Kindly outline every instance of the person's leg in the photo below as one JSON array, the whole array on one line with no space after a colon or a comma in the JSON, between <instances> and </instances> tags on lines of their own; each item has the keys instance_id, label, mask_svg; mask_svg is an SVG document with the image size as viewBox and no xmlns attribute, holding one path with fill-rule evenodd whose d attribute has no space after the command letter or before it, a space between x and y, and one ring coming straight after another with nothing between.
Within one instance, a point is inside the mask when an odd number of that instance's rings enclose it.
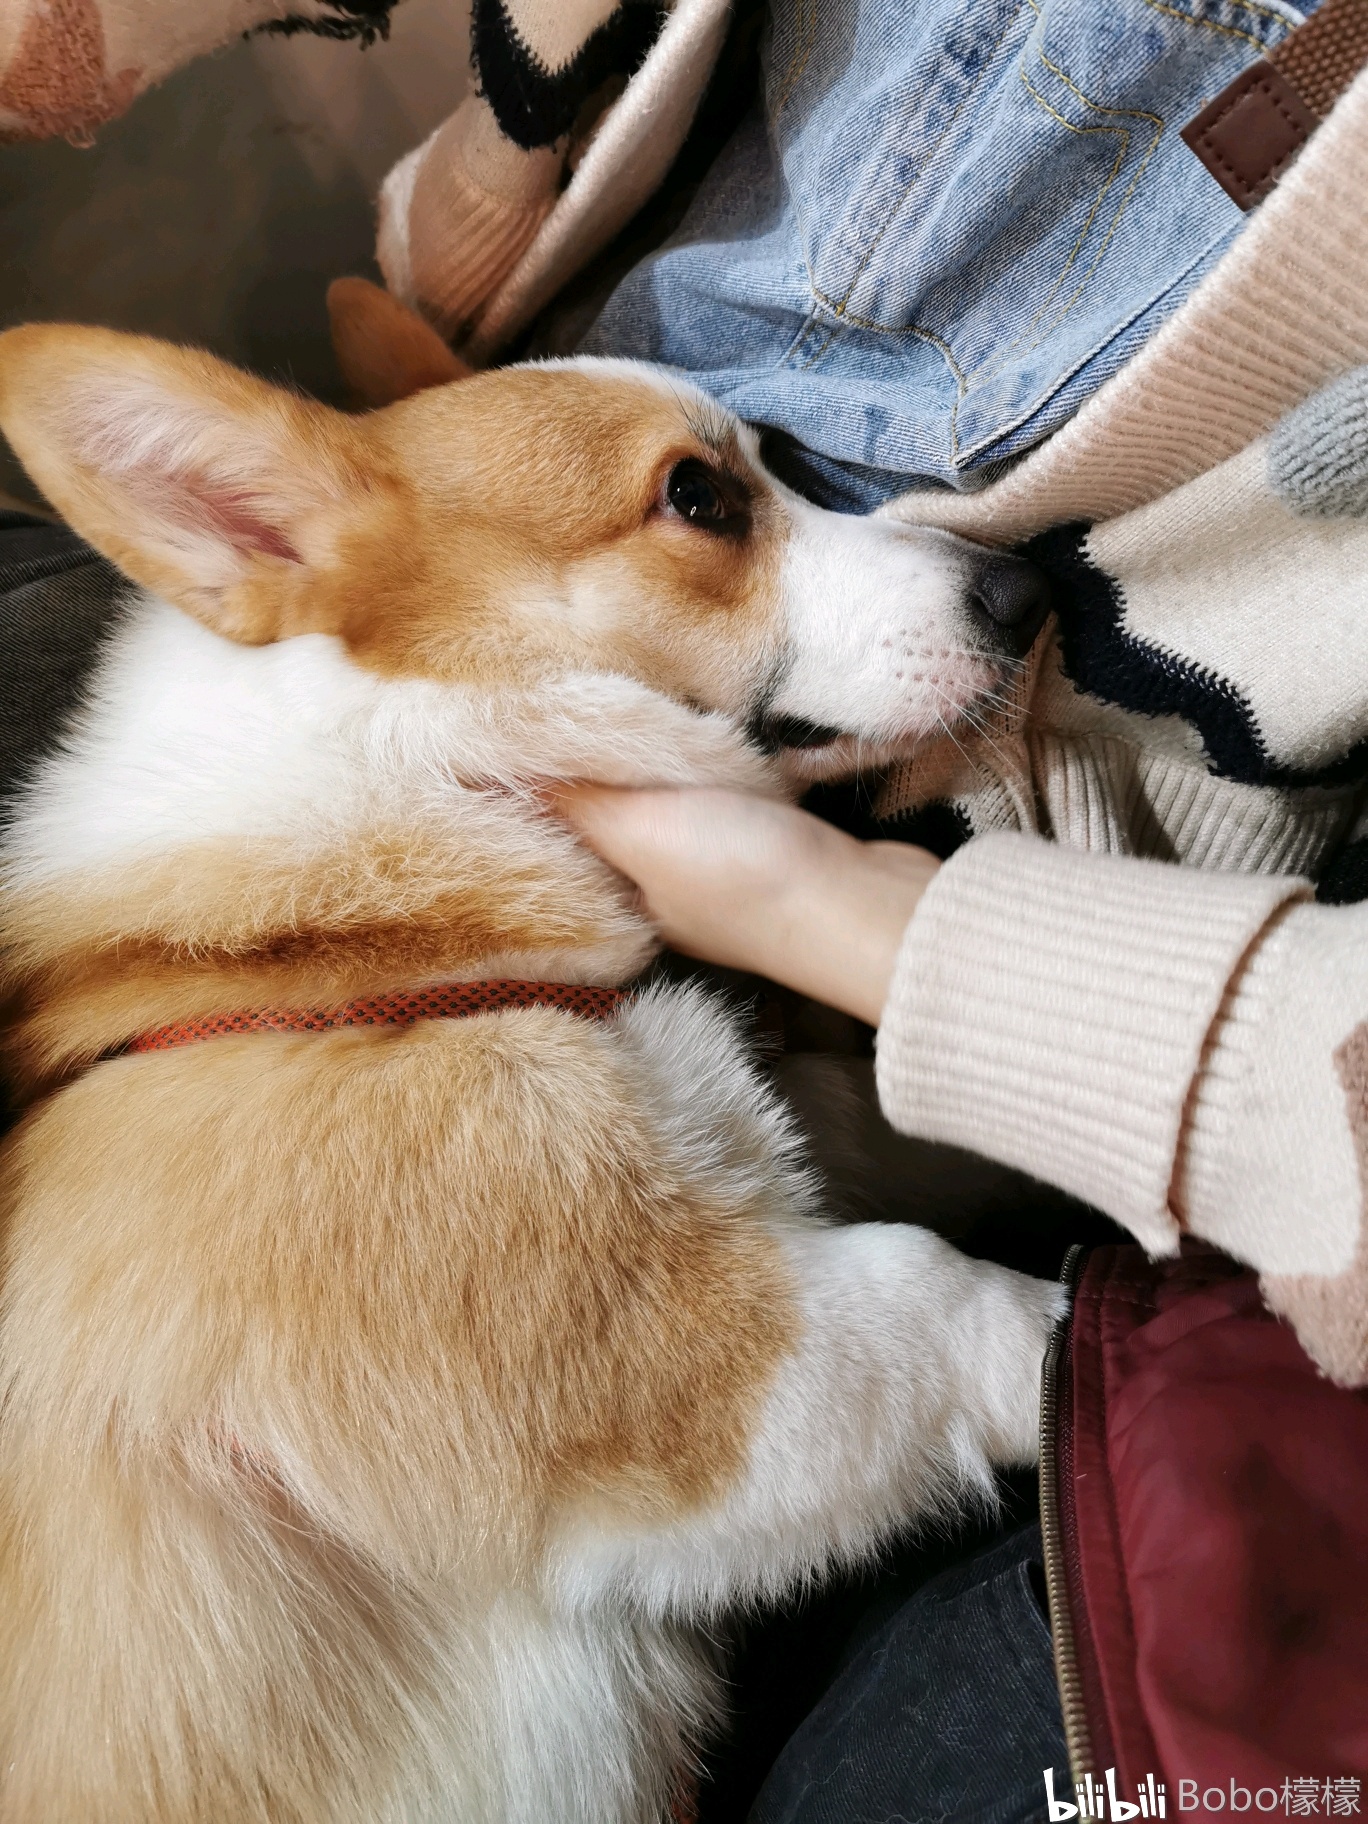
<instances>
[{"instance_id":1,"label":"person's leg","mask_svg":"<svg viewBox=\"0 0 1368 1824\"><path fill-rule=\"evenodd\" d=\"M61 522L0 505L0 811L19 783L58 741L81 701L84 685L117 618L117 598L128 586L113 568Z\"/></svg>"},{"instance_id":2,"label":"person's leg","mask_svg":"<svg viewBox=\"0 0 1368 1824\"><path fill-rule=\"evenodd\" d=\"M115 570L65 525L0 500L0 820L15 790L59 740L80 704L84 687L111 628L117 624L117 597L127 586ZM7 1089L0 1083L0 1135L7 1131L15 1116Z\"/></svg>"},{"instance_id":3,"label":"person's leg","mask_svg":"<svg viewBox=\"0 0 1368 1824\"><path fill-rule=\"evenodd\" d=\"M864 1639L777 1759L750 1814L749 1824L938 1824L1023 1824L1044 1815L1044 1768L1053 1768L1056 1793L1071 1792L1044 1596L1039 1528L1031 1524L930 1581Z\"/></svg>"}]
</instances>

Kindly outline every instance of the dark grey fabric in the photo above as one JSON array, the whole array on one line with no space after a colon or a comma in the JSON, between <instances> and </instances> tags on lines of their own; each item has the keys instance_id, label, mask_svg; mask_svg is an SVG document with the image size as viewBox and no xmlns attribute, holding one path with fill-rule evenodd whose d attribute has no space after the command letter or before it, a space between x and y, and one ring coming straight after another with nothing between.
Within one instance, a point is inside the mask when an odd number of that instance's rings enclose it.
<instances>
[{"instance_id":1,"label":"dark grey fabric","mask_svg":"<svg viewBox=\"0 0 1368 1824\"><path fill-rule=\"evenodd\" d=\"M1049 1627L1043 1610L1040 1530L1033 1524L929 1582L865 1640L779 1756L750 1814L749 1824L1022 1824L1045 1816L1043 1769L1054 1768L1056 1793L1071 1794Z\"/></svg>"},{"instance_id":2,"label":"dark grey fabric","mask_svg":"<svg viewBox=\"0 0 1368 1824\"><path fill-rule=\"evenodd\" d=\"M13 511L0 511L0 816L39 759L57 743L81 701L83 690L119 617L118 600L129 585L117 570L63 525Z\"/></svg>"}]
</instances>

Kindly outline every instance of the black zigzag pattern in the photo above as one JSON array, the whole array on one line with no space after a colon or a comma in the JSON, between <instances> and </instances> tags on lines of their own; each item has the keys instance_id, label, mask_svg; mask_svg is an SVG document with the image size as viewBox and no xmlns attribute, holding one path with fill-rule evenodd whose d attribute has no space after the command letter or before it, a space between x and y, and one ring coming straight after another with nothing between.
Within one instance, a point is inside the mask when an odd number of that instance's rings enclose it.
<instances>
[{"instance_id":1,"label":"black zigzag pattern","mask_svg":"<svg viewBox=\"0 0 1368 1824\"><path fill-rule=\"evenodd\" d=\"M1327 867L1318 884L1316 895L1319 902L1334 905L1356 904L1368 900L1368 839L1360 838L1346 845Z\"/></svg>"},{"instance_id":2,"label":"black zigzag pattern","mask_svg":"<svg viewBox=\"0 0 1368 1824\"><path fill-rule=\"evenodd\" d=\"M878 839L904 842L924 848L944 862L975 835L968 812L962 804L948 799L934 799L887 820L877 826Z\"/></svg>"},{"instance_id":3,"label":"black zigzag pattern","mask_svg":"<svg viewBox=\"0 0 1368 1824\"><path fill-rule=\"evenodd\" d=\"M503 133L526 151L551 145L569 132L586 100L612 75L632 76L645 59L663 24L666 9L654 0L624 0L588 38L570 61L553 71L548 69L519 35L503 0L475 0L472 22L472 51L481 93L489 103Z\"/></svg>"},{"instance_id":4,"label":"black zigzag pattern","mask_svg":"<svg viewBox=\"0 0 1368 1824\"><path fill-rule=\"evenodd\" d=\"M325 0L338 16L311 19L293 15L254 28L258 32L290 36L302 31L337 40L358 40L364 48L389 36L392 10L399 0Z\"/></svg>"},{"instance_id":5,"label":"black zigzag pattern","mask_svg":"<svg viewBox=\"0 0 1368 1824\"><path fill-rule=\"evenodd\" d=\"M1336 761L1320 768L1300 769L1277 763L1268 752L1249 702L1233 684L1202 667L1133 636L1124 626L1122 595L1114 579L1090 562L1083 548L1088 527L1075 525L1044 533L1025 546L1022 553L1044 568L1054 584L1064 673L1081 692L1143 716L1178 715L1190 723L1200 734L1211 769L1220 776L1247 784L1298 787L1352 783L1368 775L1368 739L1363 739Z\"/></svg>"}]
</instances>

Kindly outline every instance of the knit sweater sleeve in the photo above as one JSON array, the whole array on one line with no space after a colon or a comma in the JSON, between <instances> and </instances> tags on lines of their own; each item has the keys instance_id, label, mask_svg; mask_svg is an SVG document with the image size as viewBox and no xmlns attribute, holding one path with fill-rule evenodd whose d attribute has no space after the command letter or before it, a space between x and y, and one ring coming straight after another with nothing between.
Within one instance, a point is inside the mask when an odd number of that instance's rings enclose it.
<instances>
[{"instance_id":1,"label":"knit sweater sleeve","mask_svg":"<svg viewBox=\"0 0 1368 1824\"><path fill-rule=\"evenodd\" d=\"M1173 1252L1185 1229L1260 1269L1266 1299L1293 1322L1308 1350L1336 1380L1368 1382L1368 1256L1361 1241L1362 1170L1368 1170L1368 907L1317 907L1299 879L1225 875L1079 851L1020 835L992 835L965 846L938 874L907 929L877 1040L879 1091L888 1120L903 1131L968 1147L1061 1186L1125 1224L1152 1253Z\"/></svg>"}]
</instances>

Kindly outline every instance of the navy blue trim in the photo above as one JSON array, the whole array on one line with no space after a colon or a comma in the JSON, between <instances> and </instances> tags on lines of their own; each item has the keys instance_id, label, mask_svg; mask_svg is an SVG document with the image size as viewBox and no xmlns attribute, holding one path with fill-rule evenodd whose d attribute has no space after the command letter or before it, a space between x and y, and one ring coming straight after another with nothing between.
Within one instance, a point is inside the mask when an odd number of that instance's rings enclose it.
<instances>
[{"instance_id":1,"label":"navy blue trim","mask_svg":"<svg viewBox=\"0 0 1368 1824\"><path fill-rule=\"evenodd\" d=\"M1348 844L1331 862L1323 874L1317 887L1316 898L1322 903L1333 905L1355 904L1368 900L1368 839L1361 838Z\"/></svg>"},{"instance_id":2,"label":"navy blue trim","mask_svg":"<svg viewBox=\"0 0 1368 1824\"><path fill-rule=\"evenodd\" d=\"M290 36L302 32L338 40L358 40L365 49L378 39L388 39L391 24L390 13L399 0L325 0L338 16L334 18L306 18L296 15L265 23L253 30L260 33Z\"/></svg>"},{"instance_id":3,"label":"navy blue trim","mask_svg":"<svg viewBox=\"0 0 1368 1824\"><path fill-rule=\"evenodd\" d=\"M973 836L973 828L968 814L962 804L944 798L932 800L903 812L885 821L879 829L879 836L884 840L895 840L924 848L941 860L946 861Z\"/></svg>"},{"instance_id":4,"label":"navy blue trim","mask_svg":"<svg viewBox=\"0 0 1368 1824\"><path fill-rule=\"evenodd\" d=\"M1092 563L1083 549L1088 527L1073 525L1042 534L1023 547L1023 554L1047 571L1055 587L1063 671L1079 690L1103 702L1146 716L1178 715L1199 732L1211 769L1219 776L1253 785L1294 787L1329 786L1358 782L1368 771L1368 738L1362 739L1337 760L1322 767L1301 769L1276 762L1266 747L1248 700L1228 680L1134 636L1124 626L1124 601L1116 581Z\"/></svg>"},{"instance_id":5,"label":"navy blue trim","mask_svg":"<svg viewBox=\"0 0 1368 1824\"><path fill-rule=\"evenodd\" d=\"M571 130L583 105L611 75L634 76L659 34L666 10L654 0L626 0L584 41L572 60L551 71L520 37L503 0L476 0L472 20L473 57L481 93L489 103L503 133L525 151L550 146Z\"/></svg>"},{"instance_id":6,"label":"navy blue trim","mask_svg":"<svg viewBox=\"0 0 1368 1824\"><path fill-rule=\"evenodd\" d=\"M943 861L974 836L973 827L964 805L942 797L879 818L873 809L885 786L887 775L876 772L855 778L812 786L802 800L802 807L862 840L899 841L924 848Z\"/></svg>"}]
</instances>

